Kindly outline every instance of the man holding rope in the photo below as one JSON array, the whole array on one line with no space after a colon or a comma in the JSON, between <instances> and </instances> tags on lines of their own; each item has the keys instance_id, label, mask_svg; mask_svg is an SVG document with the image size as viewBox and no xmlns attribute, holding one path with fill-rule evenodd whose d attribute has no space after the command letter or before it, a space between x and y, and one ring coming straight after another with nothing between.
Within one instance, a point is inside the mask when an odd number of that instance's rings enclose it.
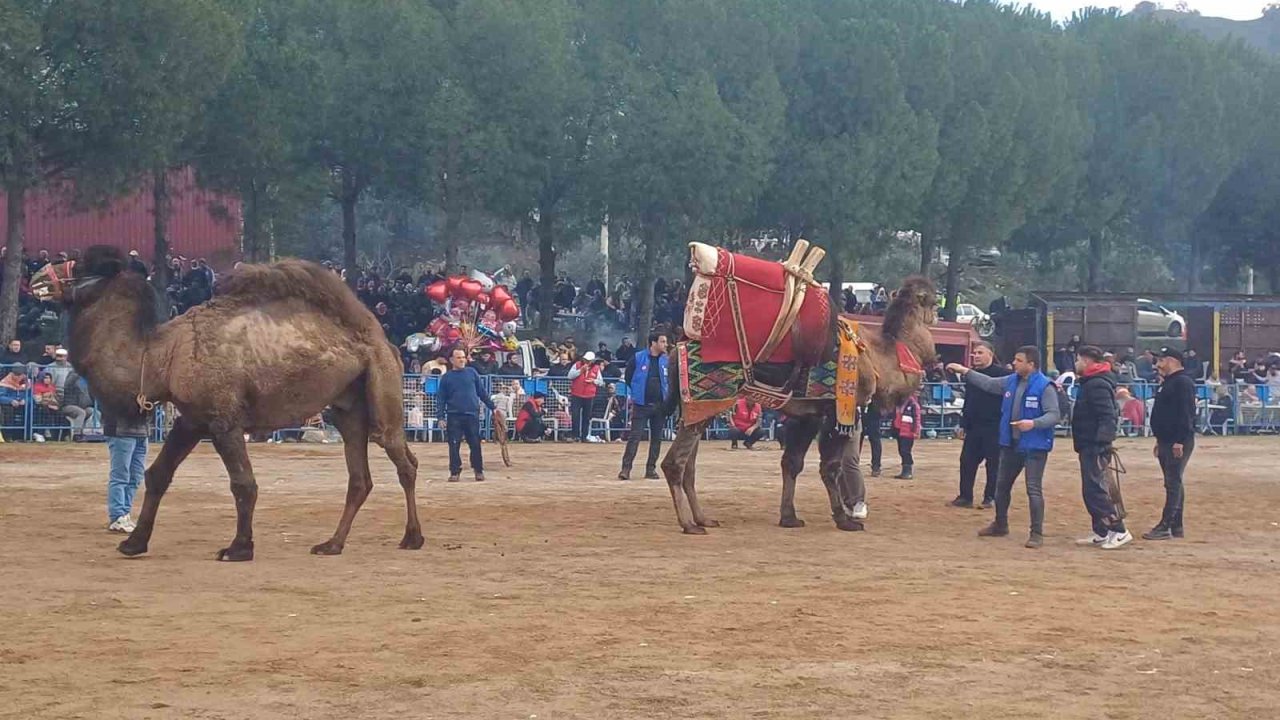
<instances>
[{"instance_id":1,"label":"man holding rope","mask_svg":"<svg viewBox=\"0 0 1280 720\"><path fill-rule=\"evenodd\" d=\"M1113 445L1118 425L1118 414L1115 398L1117 380L1110 363L1104 361L1104 352L1095 346L1082 346L1076 350L1075 367L1078 378L1078 396L1072 415L1072 432L1074 448L1078 454L1081 471L1083 500L1092 519L1093 535L1077 542L1081 545L1099 547L1106 550L1117 549L1131 542L1133 537L1126 529L1110 494L1106 474L1114 453Z\"/></svg>"}]
</instances>

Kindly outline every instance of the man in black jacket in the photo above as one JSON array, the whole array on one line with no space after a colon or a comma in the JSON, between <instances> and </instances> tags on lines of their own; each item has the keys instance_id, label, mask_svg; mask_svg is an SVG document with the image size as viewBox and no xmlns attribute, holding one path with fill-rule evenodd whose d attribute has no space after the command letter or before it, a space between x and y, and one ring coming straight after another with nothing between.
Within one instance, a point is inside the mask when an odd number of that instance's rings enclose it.
<instances>
[{"instance_id":1,"label":"man in black jacket","mask_svg":"<svg viewBox=\"0 0 1280 720\"><path fill-rule=\"evenodd\" d=\"M959 495L949 504L956 507L973 507L977 468L985 462L986 477L981 506L988 509L994 506L997 483L1000 447L999 443L1002 396L979 392L966 393L962 415L956 435L964 441L960 458ZM975 346L972 353L973 370L989 377L1006 377L1010 372L994 362L995 354L993 346L983 341Z\"/></svg>"},{"instance_id":2,"label":"man in black jacket","mask_svg":"<svg viewBox=\"0 0 1280 720\"><path fill-rule=\"evenodd\" d=\"M1194 448L1195 422L1197 414L1195 382L1184 369L1182 353L1175 349L1162 348L1158 355L1157 367L1164 379L1155 398L1150 418L1151 428L1157 440L1154 453L1160 464L1166 488L1166 501L1161 520L1151 531L1143 534L1144 539L1157 540L1183 537L1183 509L1184 501L1183 474Z\"/></svg>"},{"instance_id":3,"label":"man in black jacket","mask_svg":"<svg viewBox=\"0 0 1280 720\"><path fill-rule=\"evenodd\" d=\"M1077 351L1075 366L1078 380L1078 397L1072 414L1072 431L1074 448L1079 455L1084 503L1092 519L1093 535L1080 541L1081 545L1097 546L1107 550L1116 549L1132 541L1132 536L1126 529L1111 498L1105 476L1105 470L1113 450L1112 446L1117 432L1118 414L1115 398L1117 380L1110 364L1104 361L1104 353L1096 346L1081 346Z\"/></svg>"}]
</instances>

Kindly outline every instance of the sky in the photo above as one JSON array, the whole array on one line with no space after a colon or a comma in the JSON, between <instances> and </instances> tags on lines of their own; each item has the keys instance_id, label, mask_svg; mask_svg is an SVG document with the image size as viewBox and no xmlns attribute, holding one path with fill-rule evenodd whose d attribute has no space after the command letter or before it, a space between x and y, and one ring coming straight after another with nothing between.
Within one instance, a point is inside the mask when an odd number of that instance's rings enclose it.
<instances>
[{"instance_id":1,"label":"sky","mask_svg":"<svg viewBox=\"0 0 1280 720\"><path fill-rule=\"evenodd\" d=\"M1251 20L1261 16L1261 9L1268 0L1187 0L1190 9L1199 11L1203 15L1229 18L1239 20ZM1137 3L1133 0L1096 0L1092 2L1081 2L1077 0L1028 0L1028 4L1051 13L1055 20L1062 21L1068 20L1074 11L1085 7L1094 6L1104 7L1119 6L1127 13ZM1162 7L1173 8L1176 4L1176 0L1165 0L1159 3Z\"/></svg>"}]
</instances>

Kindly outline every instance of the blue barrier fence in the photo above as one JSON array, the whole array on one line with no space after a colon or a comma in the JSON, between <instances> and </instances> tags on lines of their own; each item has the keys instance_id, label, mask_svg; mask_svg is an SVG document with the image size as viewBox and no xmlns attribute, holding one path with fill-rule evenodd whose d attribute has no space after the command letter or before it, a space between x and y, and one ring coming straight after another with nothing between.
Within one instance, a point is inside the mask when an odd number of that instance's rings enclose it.
<instances>
[{"instance_id":1,"label":"blue barrier fence","mask_svg":"<svg viewBox=\"0 0 1280 720\"><path fill-rule=\"evenodd\" d=\"M1280 389L1259 385L1197 386L1198 428L1201 432L1226 435L1280 433ZM481 382L514 427L514 420L526 398L538 391L548 396L543 410L556 437L563 440L571 435L569 413L570 381L563 377L524 377L484 376ZM37 435L49 440L70 439L72 421L60 411L40 406L29 388L22 394L19 406L0 402L0 431L8 441L30 441ZM437 412L438 376L405 375L401 392L407 432L412 440L430 442L444 439ZM954 433L963 414L964 384L930 383L921 388L922 425L927 437L946 437ZM592 411L591 435L615 440L629 425L628 388L621 380L608 380L600 391ZM1136 405L1121 414L1131 418L1120 423L1124 434L1150 435L1149 416L1158 385L1147 383L1123 385ZM163 440L174 416L170 408L157 408L154 419L154 440ZM278 440L314 430L333 432L319 421L303 426L278 430L273 437ZM713 438L728 438L729 426L724 416L714 420L706 433ZM89 433L100 428L96 408L90 410L85 426ZM492 438L493 426L487 416L481 428L484 436ZM674 432L674 418L667 421L667 436ZM893 412L882 412L887 430ZM1068 388L1068 396L1074 400L1076 387ZM767 432L773 429L769 419L763 424ZM1069 427L1065 420L1060 429Z\"/></svg>"}]
</instances>

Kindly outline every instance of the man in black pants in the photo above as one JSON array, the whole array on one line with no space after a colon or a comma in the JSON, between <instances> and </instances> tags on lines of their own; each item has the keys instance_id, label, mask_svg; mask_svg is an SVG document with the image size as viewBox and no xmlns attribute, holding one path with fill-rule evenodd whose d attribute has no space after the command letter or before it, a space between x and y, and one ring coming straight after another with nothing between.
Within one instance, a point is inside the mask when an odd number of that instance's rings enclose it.
<instances>
[{"instance_id":1,"label":"man in black pants","mask_svg":"<svg viewBox=\"0 0 1280 720\"><path fill-rule=\"evenodd\" d=\"M865 407L862 413L861 424L862 428L859 444L859 455L861 455L861 437L870 440L871 450L871 477L881 477L881 471L882 455L881 412L874 400Z\"/></svg>"},{"instance_id":2,"label":"man in black pants","mask_svg":"<svg viewBox=\"0 0 1280 720\"><path fill-rule=\"evenodd\" d=\"M1117 380L1112 364L1104 360L1104 352L1097 347L1085 345L1078 348L1074 367L1077 375L1078 398L1074 406L1071 423L1073 444L1079 458L1084 503L1092 521L1093 534L1077 543L1109 550L1117 549L1132 541L1132 536L1127 530L1114 505L1105 476L1106 469L1111 457L1118 424L1118 413L1115 395Z\"/></svg>"},{"instance_id":3,"label":"man in black pants","mask_svg":"<svg viewBox=\"0 0 1280 720\"><path fill-rule=\"evenodd\" d=\"M1143 534L1143 538L1149 540L1163 540L1183 537L1183 513L1184 499L1183 474L1194 448L1196 409L1196 389L1194 381L1184 370L1182 353L1176 349L1162 348L1158 355L1157 367L1163 379L1155 399L1150 419L1151 427L1158 442L1153 450L1162 470L1166 491L1166 501L1161 520L1151 531Z\"/></svg>"},{"instance_id":4,"label":"man in black pants","mask_svg":"<svg viewBox=\"0 0 1280 720\"><path fill-rule=\"evenodd\" d=\"M457 346L450 355L451 368L441 379L437 393L437 409L446 431L449 448L449 482L459 482L462 468L460 446L465 438L470 450L470 462L476 481L485 481L482 452L480 441L480 406L485 406L492 412L495 406L482 384L480 376L474 368L468 367L467 351Z\"/></svg>"},{"instance_id":5,"label":"man in black pants","mask_svg":"<svg viewBox=\"0 0 1280 720\"><path fill-rule=\"evenodd\" d=\"M976 476L979 465L985 463L986 480L982 497L981 507L988 510L994 506L996 492L1000 450L1000 424L1002 396L981 392L966 393L957 436L964 441L960 458L959 495L948 504L956 507L969 508L973 506ZM991 377L1006 377L1010 372L996 363L993 345L981 340L974 348L972 355L973 371Z\"/></svg>"},{"instance_id":6,"label":"man in black pants","mask_svg":"<svg viewBox=\"0 0 1280 720\"><path fill-rule=\"evenodd\" d=\"M645 472L646 479L661 479L657 471L663 431L673 388L669 376L668 338L664 333L654 333L649 336L648 351L635 354L627 363L624 378L629 388L632 403L630 429L618 480L629 480L632 467L643 432L647 428L651 437Z\"/></svg>"}]
</instances>

